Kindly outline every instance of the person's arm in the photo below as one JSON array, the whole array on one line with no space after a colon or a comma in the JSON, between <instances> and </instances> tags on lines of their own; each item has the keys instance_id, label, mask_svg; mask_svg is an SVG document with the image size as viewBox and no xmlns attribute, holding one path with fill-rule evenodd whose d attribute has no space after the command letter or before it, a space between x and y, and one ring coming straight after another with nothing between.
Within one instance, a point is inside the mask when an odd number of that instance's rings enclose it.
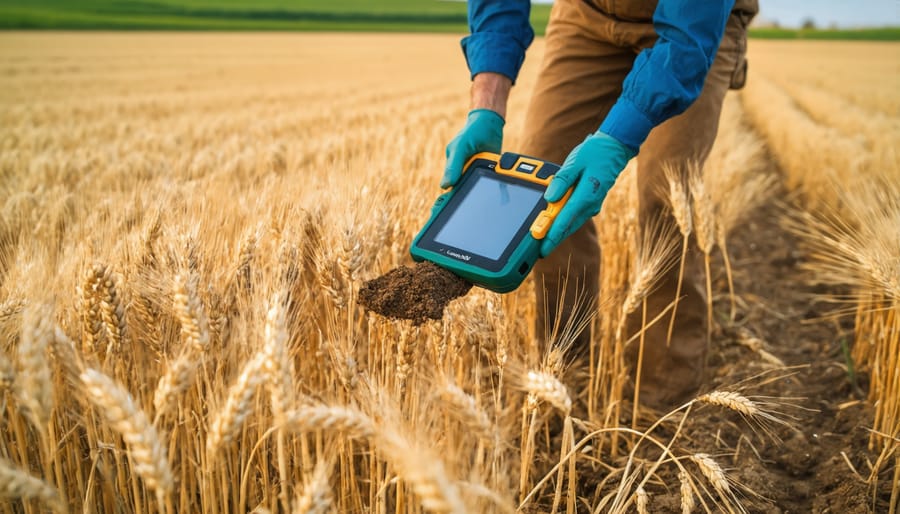
<instances>
[{"instance_id":1,"label":"person's arm","mask_svg":"<svg viewBox=\"0 0 900 514\"><path fill-rule=\"evenodd\" d=\"M487 109L495 112L505 119L507 108L507 104L512 84L512 80L500 73L488 72L481 72L472 79L472 84L470 98L470 110L483 109Z\"/></svg>"},{"instance_id":2,"label":"person's arm","mask_svg":"<svg viewBox=\"0 0 900 514\"><path fill-rule=\"evenodd\" d=\"M604 199L628 161L636 155L652 128L687 109L700 94L722 37L734 0L706 0L702 2L683 0L660 0L652 19L658 38L654 45L640 53L623 84L623 91L597 132L590 135L571 152L545 192L545 199L550 202L561 200L567 190L574 186L574 191L549 230L541 245L541 254L546 257L567 237L600 211Z\"/></svg>"},{"instance_id":3,"label":"person's arm","mask_svg":"<svg viewBox=\"0 0 900 514\"><path fill-rule=\"evenodd\" d=\"M527 50L534 38L534 33L529 21L530 7L530 0L468 0L468 20L470 35L461 40L461 44L471 76L474 80L479 73L490 72L503 75L515 83Z\"/></svg>"},{"instance_id":4,"label":"person's arm","mask_svg":"<svg viewBox=\"0 0 900 514\"><path fill-rule=\"evenodd\" d=\"M470 109L465 126L448 145L446 149L447 162L441 184L443 188L454 186L462 173L462 168L471 156L481 152L499 153L502 148L502 140L509 94L524 60L525 53L534 36L529 20L530 0L468 0L468 17L471 34L462 40L461 44L472 79Z\"/></svg>"},{"instance_id":5,"label":"person's arm","mask_svg":"<svg viewBox=\"0 0 900 514\"><path fill-rule=\"evenodd\" d=\"M653 46L642 51L635 60L632 70L625 79L621 95L600 127L600 131L611 136L636 152L653 127L687 109L699 95L720 43L734 0L705 0L701 2L685 0L660 0L653 17L653 22L658 38Z\"/></svg>"}]
</instances>

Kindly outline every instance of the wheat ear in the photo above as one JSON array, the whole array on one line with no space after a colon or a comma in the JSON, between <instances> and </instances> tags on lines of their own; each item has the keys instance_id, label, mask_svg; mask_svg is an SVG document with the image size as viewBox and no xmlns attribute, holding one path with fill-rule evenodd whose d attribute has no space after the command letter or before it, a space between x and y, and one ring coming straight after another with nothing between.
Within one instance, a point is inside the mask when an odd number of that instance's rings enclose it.
<instances>
[{"instance_id":1,"label":"wheat ear","mask_svg":"<svg viewBox=\"0 0 900 514\"><path fill-rule=\"evenodd\" d=\"M82 334L81 341L83 354L90 354L96 351L103 332L103 326L100 311L100 289L104 280L106 268L100 264L96 264L86 272L79 291L81 306Z\"/></svg>"},{"instance_id":2,"label":"wheat ear","mask_svg":"<svg viewBox=\"0 0 900 514\"><path fill-rule=\"evenodd\" d=\"M275 295L272 299L267 313L264 331L263 368L269 377L269 389L273 411L279 424L283 421L283 417L291 408L294 388L293 381L293 364L288 349L289 336L287 326L285 305L286 301L286 294L281 293Z\"/></svg>"},{"instance_id":3,"label":"wheat ear","mask_svg":"<svg viewBox=\"0 0 900 514\"><path fill-rule=\"evenodd\" d=\"M441 399L447 404L451 411L458 416L463 423L479 437L490 440L494 433L494 428L486 412L479 407L474 397L470 395L454 384L448 382L443 387L441 391Z\"/></svg>"},{"instance_id":4,"label":"wheat ear","mask_svg":"<svg viewBox=\"0 0 900 514\"><path fill-rule=\"evenodd\" d=\"M748 417L761 416L763 413L753 401L746 397L735 392L723 391L713 391L713 392L702 395L696 399L701 402L724 407L738 412Z\"/></svg>"},{"instance_id":5,"label":"wheat ear","mask_svg":"<svg viewBox=\"0 0 900 514\"><path fill-rule=\"evenodd\" d=\"M441 513L464 513L468 511L460 496L457 485L447 477L443 463L439 456L430 453L428 449L414 445L397 431L389 428L377 433L374 441L378 450L395 466L399 477L410 485L426 511Z\"/></svg>"},{"instance_id":6,"label":"wheat ear","mask_svg":"<svg viewBox=\"0 0 900 514\"><path fill-rule=\"evenodd\" d=\"M106 351L107 355L120 351L126 330L125 307L121 288L116 286L118 281L114 274L107 268L103 268L102 277L98 292L100 317L108 338Z\"/></svg>"},{"instance_id":7,"label":"wheat ear","mask_svg":"<svg viewBox=\"0 0 900 514\"><path fill-rule=\"evenodd\" d=\"M694 497L693 490L689 477L685 471L681 470L678 475L680 483L681 506L682 514L690 514L696 506L696 502Z\"/></svg>"},{"instance_id":8,"label":"wheat ear","mask_svg":"<svg viewBox=\"0 0 900 514\"><path fill-rule=\"evenodd\" d=\"M532 395L538 399L546 401L561 411L567 416L570 414L572 406L572 400L565 385L559 379L552 375L541 371L529 371L526 376L525 389Z\"/></svg>"},{"instance_id":9,"label":"wheat ear","mask_svg":"<svg viewBox=\"0 0 900 514\"><path fill-rule=\"evenodd\" d=\"M713 303L711 283L710 260L710 255L716 243L715 215L712 201L704 181L702 167L692 162L689 178L689 182L691 191L696 239L699 247L704 254L707 304L707 340L711 340L713 320Z\"/></svg>"},{"instance_id":10,"label":"wheat ear","mask_svg":"<svg viewBox=\"0 0 900 514\"><path fill-rule=\"evenodd\" d=\"M698 453L690 456L690 459L697 465L701 472L719 493L724 498L730 496L731 490L730 485L724 472L717 462L707 454L703 453Z\"/></svg>"},{"instance_id":11,"label":"wheat ear","mask_svg":"<svg viewBox=\"0 0 900 514\"><path fill-rule=\"evenodd\" d=\"M165 413L169 405L175 404L175 398L189 388L192 383L198 367L209 346L209 334L206 316L196 290L197 277L194 273L188 275L180 274L176 276L173 294L173 309L180 324L184 346L179 356L168 365L166 373L160 378L154 396L154 403L157 419Z\"/></svg>"},{"instance_id":12,"label":"wheat ear","mask_svg":"<svg viewBox=\"0 0 900 514\"><path fill-rule=\"evenodd\" d=\"M12 298L0 303L0 322L5 322L22 311L26 305L26 301L18 298Z\"/></svg>"},{"instance_id":13,"label":"wheat ear","mask_svg":"<svg viewBox=\"0 0 900 514\"><path fill-rule=\"evenodd\" d=\"M642 486L638 486L635 493L636 499L636 507L638 514L649 514L649 495Z\"/></svg>"},{"instance_id":14,"label":"wheat ear","mask_svg":"<svg viewBox=\"0 0 900 514\"><path fill-rule=\"evenodd\" d=\"M209 343L209 335L207 321L202 304L197 293L197 278L194 273L186 274L180 274L176 276L173 294L173 305L176 316L180 323L182 335L185 345L191 348L196 352L203 353L207 350Z\"/></svg>"},{"instance_id":15,"label":"wheat ear","mask_svg":"<svg viewBox=\"0 0 900 514\"><path fill-rule=\"evenodd\" d=\"M693 229L689 193L684 181L684 175L681 170L673 165L668 165L663 168L669 187L669 198L673 214L682 237L682 247L677 284L672 313L667 331L666 345L670 345L678 305L681 293L688 247L688 241Z\"/></svg>"},{"instance_id":16,"label":"wheat ear","mask_svg":"<svg viewBox=\"0 0 900 514\"><path fill-rule=\"evenodd\" d=\"M199 364L199 356L189 349L168 365L166 372L160 379L154 394L153 400L156 416L160 417L166 412L169 406L177 403L177 397L189 388L192 383Z\"/></svg>"},{"instance_id":17,"label":"wheat ear","mask_svg":"<svg viewBox=\"0 0 900 514\"><path fill-rule=\"evenodd\" d=\"M26 472L17 468L7 460L0 458L0 498L8 500L41 500L57 512L64 512L66 509L57 490L38 478L32 476Z\"/></svg>"},{"instance_id":18,"label":"wheat ear","mask_svg":"<svg viewBox=\"0 0 900 514\"><path fill-rule=\"evenodd\" d=\"M80 379L91 402L128 445L135 473L141 477L149 488L155 490L158 495L170 492L174 482L172 473L166 454L166 450L155 428L135 402L129 393L104 374L91 368L81 374Z\"/></svg>"},{"instance_id":19,"label":"wheat ear","mask_svg":"<svg viewBox=\"0 0 900 514\"><path fill-rule=\"evenodd\" d=\"M15 380L15 371L9 358L3 353L0 359L0 394L4 393L8 390L12 388ZM5 409L0 409L0 412L5 412Z\"/></svg>"},{"instance_id":20,"label":"wheat ear","mask_svg":"<svg viewBox=\"0 0 900 514\"><path fill-rule=\"evenodd\" d=\"M18 402L25 408L29 419L38 431L43 434L46 430L53 404L53 396L51 372L47 357L47 350L54 337L54 327L51 317L52 309L47 305L28 305L23 313L22 332L18 350L19 371L15 383L15 391Z\"/></svg>"},{"instance_id":21,"label":"wheat ear","mask_svg":"<svg viewBox=\"0 0 900 514\"><path fill-rule=\"evenodd\" d=\"M372 419L360 411L351 407L316 405L311 406L303 406L287 413L285 426L288 430L301 433L319 431L339 433L347 437L369 439L375 434L375 427Z\"/></svg>"},{"instance_id":22,"label":"wheat ear","mask_svg":"<svg viewBox=\"0 0 900 514\"><path fill-rule=\"evenodd\" d=\"M333 501L333 495L329 484L328 477L331 465L324 461L320 461L313 472L312 476L295 498L292 510L293 514L325 514L331 506Z\"/></svg>"},{"instance_id":23,"label":"wheat ear","mask_svg":"<svg viewBox=\"0 0 900 514\"><path fill-rule=\"evenodd\" d=\"M256 354L243 368L237 380L230 388L224 407L217 414L210 425L209 435L207 441L207 448L211 454L222 444L230 442L245 420L251 413L251 403L259 388L266 377L261 371L264 357L262 354Z\"/></svg>"}]
</instances>

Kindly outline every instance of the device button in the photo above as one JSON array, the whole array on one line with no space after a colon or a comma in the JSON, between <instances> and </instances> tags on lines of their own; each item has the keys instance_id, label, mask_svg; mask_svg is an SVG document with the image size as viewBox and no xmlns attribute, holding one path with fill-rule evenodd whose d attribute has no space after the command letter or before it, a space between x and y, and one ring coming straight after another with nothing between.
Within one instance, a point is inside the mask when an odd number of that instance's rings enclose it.
<instances>
[{"instance_id":1,"label":"device button","mask_svg":"<svg viewBox=\"0 0 900 514\"><path fill-rule=\"evenodd\" d=\"M533 223L530 229L532 236L536 239L542 239L546 234L553 218L545 211L542 211L538 216Z\"/></svg>"},{"instance_id":2,"label":"device button","mask_svg":"<svg viewBox=\"0 0 900 514\"><path fill-rule=\"evenodd\" d=\"M514 153L508 152L504 152L500 158L499 163L500 168L508 170L512 169L519 157L519 155Z\"/></svg>"},{"instance_id":3,"label":"device button","mask_svg":"<svg viewBox=\"0 0 900 514\"><path fill-rule=\"evenodd\" d=\"M436 200L431 209L432 216L441 209L446 201L449 197L451 192L449 191L440 195Z\"/></svg>"},{"instance_id":4,"label":"device button","mask_svg":"<svg viewBox=\"0 0 900 514\"><path fill-rule=\"evenodd\" d=\"M532 174L537 166L534 164L526 162L522 162L517 166L516 171L522 172L528 174Z\"/></svg>"},{"instance_id":5,"label":"device button","mask_svg":"<svg viewBox=\"0 0 900 514\"><path fill-rule=\"evenodd\" d=\"M553 175L556 170L554 166L550 166L546 162L537 173L536 177L540 179L544 179L548 178Z\"/></svg>"}]
</instances>

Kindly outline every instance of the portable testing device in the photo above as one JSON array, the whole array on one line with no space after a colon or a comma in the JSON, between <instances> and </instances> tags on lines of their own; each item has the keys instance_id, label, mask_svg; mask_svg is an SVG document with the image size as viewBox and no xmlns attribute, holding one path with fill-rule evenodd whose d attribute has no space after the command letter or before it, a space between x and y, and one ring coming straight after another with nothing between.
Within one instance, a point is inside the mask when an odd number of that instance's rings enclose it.
<instances>
[{"instance_id":1,"label":"portable testing device","mask_svg":"<svg viewBox=\"0 0 900 514\"><path fill-rule=\"evenodd\" d=\"M542 197L559 165L514 153L479 153L469 160L458 183L450 190L439 197L432 208L430 218L413 241L410 252L415 261L428 260L479 286L501 293L512 291L521 284L540 256L540 245L554 219L571 194L571 190L558 202L549 203Z\"/></svg>"}]
</instances>

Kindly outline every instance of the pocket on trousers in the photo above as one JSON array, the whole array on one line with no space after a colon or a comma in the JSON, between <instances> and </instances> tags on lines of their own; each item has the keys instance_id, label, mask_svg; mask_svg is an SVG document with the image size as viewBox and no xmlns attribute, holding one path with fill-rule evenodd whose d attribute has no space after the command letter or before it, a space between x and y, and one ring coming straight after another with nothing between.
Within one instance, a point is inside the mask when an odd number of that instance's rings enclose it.
<instances>
[{"instance_id":1,"label":"pocket on trousers","mask_svg":"<svg viewBox=\"0 0 900 514\"><path fill-rule=\"evenodd\" d=\"M742 89L745 86L747 77L748 63L744 53L738 54L737 62L730 81L729 89L736 90Z\"/></svg>"},{"instance_id":2,"label":"pocket on trousers","mask_svg":"<svg viewBox=\"0 0 900 514\"><path fill-rule=\"evenodd\" d=\"M720 51L724 51L733 52L735 56L735 66L733 70L729 87L730 89L735 90L743 88L746 82L748 69L748 62L746 57L747 43L747 28L754 14L738 11L733 11L729 18L723 40L720 46Z\"/></svg>"}]
</instances>

